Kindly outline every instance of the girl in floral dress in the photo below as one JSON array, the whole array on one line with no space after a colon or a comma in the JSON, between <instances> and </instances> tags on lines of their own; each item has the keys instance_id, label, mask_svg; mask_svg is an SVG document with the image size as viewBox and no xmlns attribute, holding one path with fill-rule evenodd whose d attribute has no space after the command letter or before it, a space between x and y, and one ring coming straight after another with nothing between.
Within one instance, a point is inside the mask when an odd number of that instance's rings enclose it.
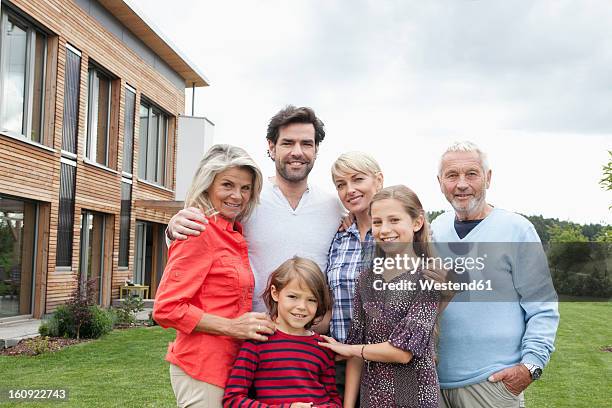
<instances>
[{"instance_id":1,"label":"girl in floral dress","mask_svg":"<svg viewBox=\"0 0 612 408\"><path fill-rule=\"evenodd\" d=\"M429 230L422 206L416 194L408 188L400 185L384 188L373 197L370 209L372 217L372 233L377 245L376 256L383 261L388 261L382 271L370 267L361 272L356 287L352 322L346 345L326 336L327 344L321 343L339 354L348 357L344 408L354 408L360 391L360 406L370 408L438 408L439 387L434 360L434 328L438 312L440 292L422 289L420 283L430 271L424 274L422 265L412 268L418 258L425 259L433 256L429 242Z\"/></svg>"}]
</instances>

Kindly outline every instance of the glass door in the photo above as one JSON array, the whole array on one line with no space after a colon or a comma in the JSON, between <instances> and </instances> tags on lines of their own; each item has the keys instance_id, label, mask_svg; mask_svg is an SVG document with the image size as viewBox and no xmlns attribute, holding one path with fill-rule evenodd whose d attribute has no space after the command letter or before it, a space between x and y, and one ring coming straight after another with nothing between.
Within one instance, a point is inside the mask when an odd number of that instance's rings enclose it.
<instances>
[{"instance_id":1,"label":"glass door","mask_svg":"<svg viewBox=\"0 0 612 408\"><path fill-rule=\"evenodd\" d=\"M104 260L105 216L102 214L83 210L81 218L81 239L79 277L79 284L82 291L85 291L87 282L91 280L95 299L98 304L102 304L102 291L101 289L103 280Z\"/></svg>"},{"instance_id":2,"label":"glass door","mask_svg":"<svg viewBox=\"0 0 612 408\"><path fill-rule=\"evenodd\" d=\"M135 258L135 267L134 271L133 282L137 284L143 284L146 268L146 259L147 255L146 251L147 233L147 223L138 221L136 223L136 235Z\"/></svg>"},{"instance_id":3,"label":"glass door","mask_svg":"<svg viewBox=\"0 0 612 408\"><path fill-rule=\"evenodd\" d=\"M153 299L162 276L167 259L167 250L164 237L165 225L157 223L136 220L136 238L133 282L137 284L149 286L149 296Z\"/></svg>"},{"instance_id":4,"label":"glass door","mask_svg":"<svg viewBox=\"0 0 612 408\"><path fill-rule=\"evenodd\" d=\"M31 314L32 308L34 281L34 270L36 245L36 237L37 207L35 203L8 198L0 196L0 318Z\"/></svg>"}]
</instances>

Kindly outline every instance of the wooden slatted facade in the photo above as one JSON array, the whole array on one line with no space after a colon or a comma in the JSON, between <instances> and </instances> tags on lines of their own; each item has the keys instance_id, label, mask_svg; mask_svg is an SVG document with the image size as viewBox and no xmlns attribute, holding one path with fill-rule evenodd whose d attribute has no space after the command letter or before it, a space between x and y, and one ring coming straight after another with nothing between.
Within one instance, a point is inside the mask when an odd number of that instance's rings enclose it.
<instances>
[{"instance_id":1,"label":"wooden slatted facade","mask_svg":"<svg viewBox=\"0 0 612 408\"><path fill-rule=\"evenodd\" d=\"M135 202L167 200L174 200L177 117L184 112L184 87L179 87L165 75L142 58L75 2L68 0L11 0L9 7L32 21L47 33L47 57L46 61L44 134L42 143L36 144L0 133L0 194L18 199L34 200L38 204L37 251L34 269L34 300L31 314L37 317L52 311L59 305L65 303L78 282L81 236L81 215L84 210L105 214L105 274L102 280L102 304L107 305L119 295L119 286L134 276L135 228L137 220L166 224L173 213L169 208L140 208ZM56 267L58 231L60 175L67 47L73 47L81 53L76 160L76 176L71 267ZM93 163L85 157L87 128L88 67L91 61L113 75L110 99L109 156L108 167ZM138 179L138 172L140 123L138 111L141 95L168 114L168 137L166 147L166 181L163 187ZM128 267L118 267L123 151L126 85L136 90L136 109L134 123L132 188ZM167 56L157 54L161 58L175 58L166 62L171 67L180 63L181 72L175 70L187 83L198 81L197 85L208 85L196 72L190 71L187 63L170 54L170 45L158 43L154 48L152 41L162 41L158 37L148 39L150 49L166 50ZM121 1L101 1L100 5L104 7L120 21L129 21L126 5ZM142 26L142 20L127 28L134 33L145 32L152 37L151 28Z\"/></svg>"}]
</instances>

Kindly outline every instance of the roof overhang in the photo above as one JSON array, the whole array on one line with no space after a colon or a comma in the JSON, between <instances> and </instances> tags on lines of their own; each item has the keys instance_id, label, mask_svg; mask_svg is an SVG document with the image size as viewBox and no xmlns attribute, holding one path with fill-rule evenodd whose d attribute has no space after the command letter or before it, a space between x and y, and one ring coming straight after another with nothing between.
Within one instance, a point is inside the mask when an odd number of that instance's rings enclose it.
<instances>
[{"instance_id":1,"label":"roof overhang","mask_svg":"<svg viewBox=\"0 0 612 408\"><path fill-rule=\"evenodd\" d=\"M185 79L185 87L200 87L209 86L209 81L187 57L150 21L136 8L127 0L96 0L151 49L174 70Z\"/></svg>"}]
</instances>

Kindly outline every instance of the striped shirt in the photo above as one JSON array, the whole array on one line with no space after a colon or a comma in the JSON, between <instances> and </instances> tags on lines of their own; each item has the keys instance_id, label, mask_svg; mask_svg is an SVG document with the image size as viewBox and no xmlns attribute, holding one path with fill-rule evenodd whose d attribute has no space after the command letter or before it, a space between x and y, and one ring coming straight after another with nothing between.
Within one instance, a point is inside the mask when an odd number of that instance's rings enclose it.
<instances>
[{"instance_id":1,"label":"striped shirt","mask_svg":"<svg viewBox=\"0 0 612 408\"><path fill-rule=\"evenodd\" d=\"M330 325L330 333L332 337L341 342L345 342L350 327L353 310L353 303L356 281L363 267L369 258L374 247L374 241L370 230L366 233L364 242L361 242L359 230L356 221L349 228L336 234L333 240L329 251L327 268L326 272L328 283L333 295L332 317Z\"/></svg>"},{"instance_id":2,"label":"striped shirt","mask_svg":"<svg viewBox=\"0 0 612 408\"><path fill-rule=\"evenodd\" d=\"M293 402L313 403L316 408L342 408L335 382L335 372L334 353L319 346L318 341L325 341L317 334L306 336L294 336L278 330L264 342L248 340L244 342L229 376L223 399L223 408L243 407L266 408L289 408Z\"/></svg>"}]
</instances>

